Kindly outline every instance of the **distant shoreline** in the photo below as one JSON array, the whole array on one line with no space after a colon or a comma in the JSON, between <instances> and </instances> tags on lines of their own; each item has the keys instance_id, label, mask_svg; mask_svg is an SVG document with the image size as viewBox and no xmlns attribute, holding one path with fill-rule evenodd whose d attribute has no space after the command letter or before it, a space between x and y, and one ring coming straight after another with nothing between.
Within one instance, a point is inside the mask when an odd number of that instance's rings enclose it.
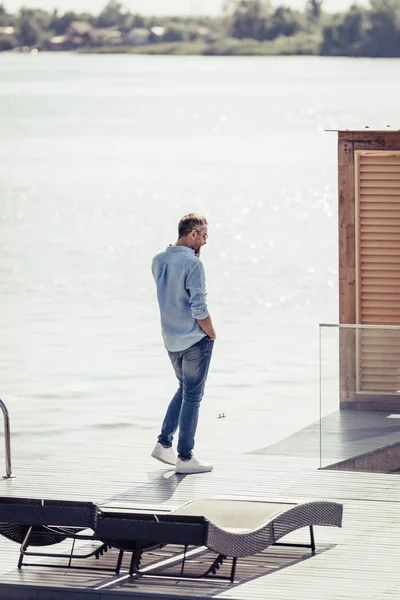
<instances>
[{"instance_id":1,"label":"distant shoreline","mask_svg":"<svg viewBox=\"0 0 400 600\"><path fill-rule=\"evenodd\" d=\"M275 7L267 0L252 0L229 3L223 16L218 18L194 16L185 18L174 16L156 17L126 12L121 2L109 0L99 15L69 11L63 14L40 9L22 10L16 14L7 13L0 0L0 52L15 50L30 53L44 50L60 52L71 51L89 54L128 54L202 56L330 56L335 57L400 58L400 29L398 1L392 0L386 2L375 0L366 8L354 4L348 11L331 14L326 13L323 9L324 0L304 0L304 10L293 10L284 5Z\"/></svg>"},{"instance_id":2,"label":"distant shoreline","mask_svg":"<svg viewBox=\"0 0 400 600\"><path fill-rule=\"evenodd\" d=\"M115 46L83 47L75 49L52 50L48 48L42 49L25 47L12 49L0 52L0 54L63 54L98 55L129 55L168 56L195 56L256 57L262 57L285 56L289 57L300 56L308 56L326 58L336 58L395 59L399 57L383 57L351 55L340 56L320 54L312 49L298 48L291 51L286 47L282 48L275 48L273 42L255 43L226 46L218 44L194 43L178 43L161 43L138 46Z\"/></svg>"},{"instance_id":3,"label":"distant shoreline","mask_svg":"<svg viewBox=\"0 0 400 600\"><path fill-rule=\"evenodd\" d=\"M129 45L123 45L91 47L82 47L76 51L81 54L134 54L157 55L206 56L296 56L303 55L315 56L319 55L318 46L320 41L318 36L294 36L293 39L286 38L283 44L281 39L271 41L259 42L252 40L239 40L228 38L213 43L199 42L168 42L133 46Z\"/></svg>"}]
</instances>

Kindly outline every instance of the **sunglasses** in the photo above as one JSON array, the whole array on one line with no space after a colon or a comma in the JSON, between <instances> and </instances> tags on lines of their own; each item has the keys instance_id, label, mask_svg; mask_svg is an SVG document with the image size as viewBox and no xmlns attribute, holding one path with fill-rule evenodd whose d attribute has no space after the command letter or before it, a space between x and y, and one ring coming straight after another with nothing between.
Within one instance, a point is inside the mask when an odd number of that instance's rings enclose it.
<instances>
[{"instance_id":1,"label":"sunglasses","mask_svg":"<svg viewBox=\"0 0 400 600\"><path fill-rule=\"evenodd\" d=\"M204 240L207 240L208 238L208 234L206 234L196 229L194 229L196 232L203 236Z\"/></svg>"}]
</instances>

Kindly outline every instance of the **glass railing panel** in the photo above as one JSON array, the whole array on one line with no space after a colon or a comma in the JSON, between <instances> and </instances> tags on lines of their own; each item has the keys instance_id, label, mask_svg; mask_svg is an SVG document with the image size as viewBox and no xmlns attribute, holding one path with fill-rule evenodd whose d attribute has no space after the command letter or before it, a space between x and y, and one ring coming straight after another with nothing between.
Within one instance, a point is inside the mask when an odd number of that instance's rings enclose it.
<instances>
[{"instance_id":1,"label":"glass railing panel","mask_svg":"<svg viewBox=\"0 0 400 600\"><path fill-rule=\"evenodd\" d=\"M393 472L400 468L400 326L356 325L326 325L320 325L319 361L320 381L319 385L320 405L320 466L346 470L386 472Z\"/></svg>"}]
</instances>

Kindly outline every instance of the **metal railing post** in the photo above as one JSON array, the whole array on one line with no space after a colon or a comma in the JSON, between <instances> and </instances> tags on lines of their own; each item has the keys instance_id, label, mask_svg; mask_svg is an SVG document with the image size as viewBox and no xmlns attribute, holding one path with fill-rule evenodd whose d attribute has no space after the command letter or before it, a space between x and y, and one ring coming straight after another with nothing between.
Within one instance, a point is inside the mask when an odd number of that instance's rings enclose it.
<instances>
[{"instance_id":1,"label":"metal railing post","mask_svg":"<svg viewBox=\"0 0 400 600\"><path fill-rule=\"evenodd\" d=\"M11 461L11 448L10 421L8 411L6 406L0 398L0 407L3 413L4 421L4 426L5 448L5 455L6 475L3 475L3 479L13 478L12 472Z\"/></svg>"}]
</instances>

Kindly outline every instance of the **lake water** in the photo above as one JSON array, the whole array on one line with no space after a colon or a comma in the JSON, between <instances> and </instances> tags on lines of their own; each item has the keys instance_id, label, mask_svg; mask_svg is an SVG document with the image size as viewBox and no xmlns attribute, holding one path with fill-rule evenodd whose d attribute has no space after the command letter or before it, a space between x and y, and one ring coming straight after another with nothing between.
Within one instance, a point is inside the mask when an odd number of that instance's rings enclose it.
<instances>
[{"instance_id":1,"label":"lake water","mask_svg":"<svg viewBox=\"0 0 400 600\"><path fill-rule=\"evenodd\" d=\"M103 56L45 53L36 55L0 54L0 398L7 404L11 417L13 456L19 460L111 441L153 444L166 405L175 388L171 366L162 345L154 285L150 271L151 256L176 239L176 224L184 213L196 210L209 218L209 242L202 255L208 281L209 303L218 336L200 422L198 446L210 449L221 445L250 450L277 441L265 435L266 424L286 422L288 430L307 424L318 416L318 323L338 321L337 218L337 135L325 129L397 126L400 61L298 57L266 58Z\"/></svg>"}]
</instances>

